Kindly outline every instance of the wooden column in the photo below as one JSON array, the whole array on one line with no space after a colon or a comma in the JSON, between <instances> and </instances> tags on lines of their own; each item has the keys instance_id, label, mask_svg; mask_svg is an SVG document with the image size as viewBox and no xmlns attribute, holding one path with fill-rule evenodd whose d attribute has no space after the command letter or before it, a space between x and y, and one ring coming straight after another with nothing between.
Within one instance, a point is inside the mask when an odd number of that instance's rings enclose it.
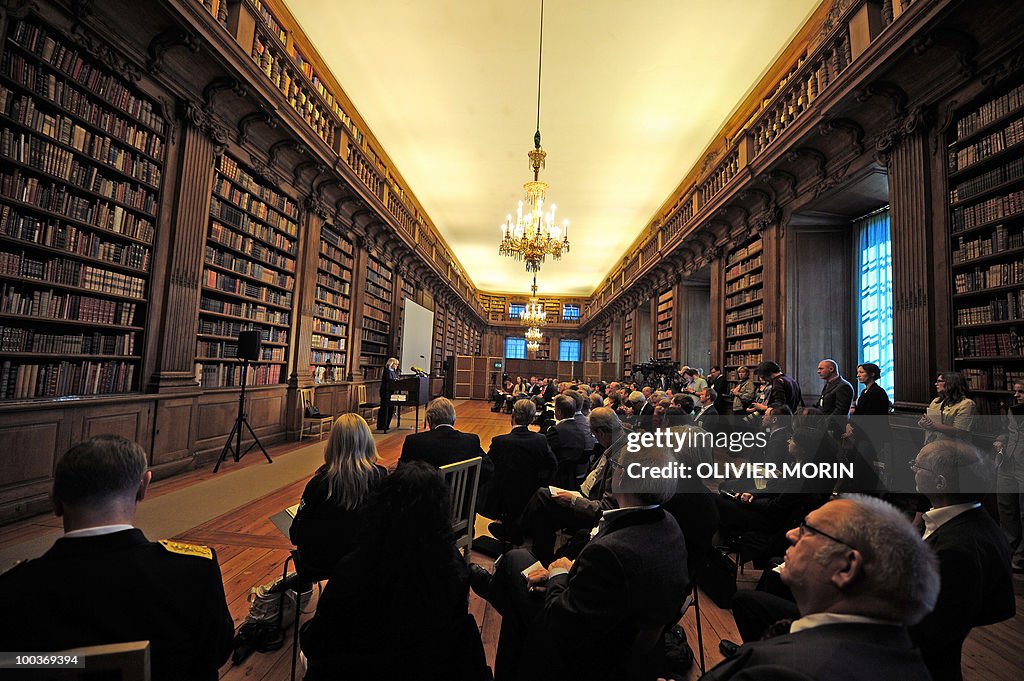
<instances>
[{"instance_id":1,"label":"wooden column","mask_svg":"<svg viewBox=\"0 0 1024 681\"><path fill-rule=\"evenodd\" d=\"M709 349L713 363L724 363L725 357L724 331L725 325L725 285L724 280L725 274L725 254L716 250L715 256L710 263L710 296L708 321L710 326ZM725 371L724 365L721 370ZM682 357L683 362L687 361Z\"/></svg>"},{"instance_id":2,"label":"wooden column","mask_svg":"<svg viewBox=\"0 0 1024 681\"><path fill-rule=\"evenodd\" d=\"M937 369L935 365L935 344L949 342L944 334L934 332L948 330L932 329L931 308L938 299L945 305L946 298L935 296L931 290L937 265L933 256L929 225L931 221L930 202L932 172L928 152L928 139L920 131L905 137L891 149L888 159L893 269L893 305L895 393L897 402L919 405L931 400L931 384Z\"/></svg>"},{"instance_id":3,"label":"wooden column","mask_svg":"<svg viewBox=\"0 0 1024 681\"><path fill-rule=\"evenodd\" d=\"M304 388L314 385L309 362L312 350L311 341L318 269L321 229L329 214L323 203L314 197L308 197L304 204L304 223L300 228L296 274L295 304L291 329L293 354L291 360L292 370L287 384L293 388Z\"/></svg>"},{"instance_id":4,"label":"wooden column","mask_svg":"<svg viewBox=\"0 0 1024 681\"><path fill-rule=\"evenodd\" d=\"M404 317L404 297L403 284L407 275L406 267L397 264L393 267L392 276L392 303L391 314L392 320L389 338L389 351L396 357L400 359ZM408 371L408 367L399 367L399 371Z\"/></svg>"},{"instance_id":5,"label":"wooden column","mask_svg":"<svg viewBox=\"0 0 1024 681\"><path fill-rule=\"evenodd\" d=\"M151 322L151 339L156 345L157 364L150 380L150 389L160 392L195 390L198 385L195 376L196 340L198 329L198 303L214 170L214 157L222 151L225 132L199 107L188 103L178 151L178 180L171 185L177 190L173 200L172 218L164 230L158 246L160 251L168 254L161 293L154 292L154 300L164 301L158 321Z\"/></svg>"},{"instance_id":6,"label":"wooden column","mask_svg":"<svg viewBox=\"0 0 1024 681\"><path fill-rule=\"evenodd\" d=\"M787 257L785 239L787 216L780 216L761 230L764 281L763 296L764 321L763 344L763 361L777 361L787 374L786 339L786 325L787 321L785 313L786 289L786 272L785 265Z\"/></svg>"},{"instance_id":7,"label":"wooden column","mask_svg":"<svg viewBox=\"0 0 1024 681\"><path fill-rule=\"evenodd\" d=\"M349 329L349 360L348 380L363 380L362 372L359 368L362 336L362 329L363 307L365 296L367 261L366 241L362 235L353 234L353 271L351 295L352 306Z\"/></svg>"}]
</instances>

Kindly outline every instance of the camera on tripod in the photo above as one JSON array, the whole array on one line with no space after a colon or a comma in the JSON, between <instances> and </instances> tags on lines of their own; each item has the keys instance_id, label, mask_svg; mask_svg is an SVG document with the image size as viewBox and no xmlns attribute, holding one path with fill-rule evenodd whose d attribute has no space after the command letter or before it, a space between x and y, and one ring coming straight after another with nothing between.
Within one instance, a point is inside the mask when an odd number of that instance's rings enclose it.
<instances>
[{"instance_id":1,"label":"camera on tripod","mask_svg":"<svg viewBox=\"0 0 1024 681\"><path fill-rule=\"evenodd\" d=\"M661 359L649 358L647 362L633 365L632 370L634 383L639 387L649 387L663 390L673 387L680 367L679 363L668 359Z\"/></svg>"}]
</instances>

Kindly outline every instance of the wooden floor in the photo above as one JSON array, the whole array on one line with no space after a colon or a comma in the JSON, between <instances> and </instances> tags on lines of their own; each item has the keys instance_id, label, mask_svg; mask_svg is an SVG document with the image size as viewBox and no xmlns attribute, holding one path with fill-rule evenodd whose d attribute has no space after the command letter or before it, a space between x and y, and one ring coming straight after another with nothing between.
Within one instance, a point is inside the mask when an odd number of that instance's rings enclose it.
<instances>
[{"instance_id":1,"label":"wooden floor","mask_svg":"<svg viewBox=\"0 0 1024 681\"><path fill-rule=\"evenodd\" d=\"M252 587L279 577L290 543L267 518L299 500L306 481L301 480L180 534L177 539L213 546L218 553L229 607L237 626L243 621L248 609L247 597ZM1024 576L1015 577L1018 616L1011 621L974 630L965 645L963 657L964 676L967 680L1019 681L1024 675ZM255 654L237 668L226 664L219 675L226 681L285 681L290 675L290 644L275 653ZM470 401L457 405L457 429L478 433L485 451L493 437L510 430L509 416L489 412L490 403ZM702 596L700 600L705 654L708 668L722 660L717 644L721 638L739 641L731 613L716 607L709 598ZM470 608L480 627L488 662L493 662L500 625L500 616L485 602L471 593ZM59 521L51 516L41 516L0 528L0 546L20 541L59 526ZM154 483L151 496L170 494L213 475L210 467ZM407 430L393 431L377 441L385 465L397 462ZM695 617L691 608L681 622L694 651L697 646ZM240 462L222 470L220 475L228 475L244 467L265 464L260 457L247 457ZM749 569L740 578L740 588L753 588L760 573ZM270 449L275 459L297 449L299 445L292 443ZM473 561L489 567L493 560L474 552ZM687 679L697 679L701 675L695 664ZM486 531L486 519L478 519L478 534ZM315 607L316 593L309 611Z\"/></svg>"}]
</instances>

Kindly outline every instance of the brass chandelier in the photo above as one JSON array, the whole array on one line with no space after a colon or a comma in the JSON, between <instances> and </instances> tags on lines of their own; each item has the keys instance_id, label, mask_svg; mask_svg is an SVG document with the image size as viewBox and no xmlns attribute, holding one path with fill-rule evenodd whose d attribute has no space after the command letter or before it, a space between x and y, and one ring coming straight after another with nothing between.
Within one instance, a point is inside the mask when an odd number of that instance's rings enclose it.
<instances>
[{"instance_id":1,"label":"brass chandelier","mask_svg":"<svg viewBox=\"0 0 1024 681\"><path fill-rule=\"evenodd\" d=\"M531 289L532 293L531 297L524 310L520 315L520 321L522 326L527 327L541 327L547 324L547 315L543 303L539 302L537 295L537 290L536 275L534 275L533 282Z\"/></svg>"},{"instance_id":2,"label":"brass chandelier","mask_svg":"<svg viewBox=\"0 0 1024 681\"><path fill-rule=\"evenodd\" d=\"M559 260L563 252L568 252L570 248L568 237L568 220L564 220L561 229L555 222L556 206L552 203L545 213L548 184L539 180L540 169L545 167L546 152L541 148L540 118L544 4L541 0L539 57L538 68L537 120L534 138L534 148L527 153L533 173L533 180L524 184L525 201L519 200L515 221L510 213L501 227L502 235L498 254L525 261L526 271L537 273L548 255L555 260Z\"/></svg>"}]
</instances>

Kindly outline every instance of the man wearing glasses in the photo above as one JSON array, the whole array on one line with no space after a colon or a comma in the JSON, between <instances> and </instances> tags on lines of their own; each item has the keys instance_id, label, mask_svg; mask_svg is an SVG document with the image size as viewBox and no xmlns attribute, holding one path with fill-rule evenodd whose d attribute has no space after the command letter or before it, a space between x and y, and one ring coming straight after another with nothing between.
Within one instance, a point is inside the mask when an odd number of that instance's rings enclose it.
<instances>
[{"instance_id":1,"label":"man wearing glasses","mask_svg":"<svg viewBox=\"0 0 1024 681\"><path fill-rule=\"evenodd\" d=\"M923 447L910 465L914 473L917 490L928 497L932 507L924 516L925 528L924 539L937 555L941 576L941 590L934 611L910 632L918 645L935 681L958 681L963 678L961 670L961 647L972 627L996 623L1014 616L1015 607L1009 546L1003 533L979 503L991 486L989 471L977 450L967 443L954 440L938 440Z\"/></svg>"},{"instance_id":2,"label":"man wearing glasses","mask_svg":"<svg viewBox=\"0 0 1024 681\"><path fill-rule=\"evenodd\" d=\"M939 578L934 557L901 512L885 502L874 498L852 495L830 502L808 514L800 525L786 533L790 543L779 577L793 592L799 614L788 634L742 645L731 658L703 675L702 680L779 678L780 669L800 678L860 681L864 679L900 679L904 681L926 681L930 676L919 653L914 650L905 627L919 622L934 606L939 590Z\"/></svg>"}]
</instances>

